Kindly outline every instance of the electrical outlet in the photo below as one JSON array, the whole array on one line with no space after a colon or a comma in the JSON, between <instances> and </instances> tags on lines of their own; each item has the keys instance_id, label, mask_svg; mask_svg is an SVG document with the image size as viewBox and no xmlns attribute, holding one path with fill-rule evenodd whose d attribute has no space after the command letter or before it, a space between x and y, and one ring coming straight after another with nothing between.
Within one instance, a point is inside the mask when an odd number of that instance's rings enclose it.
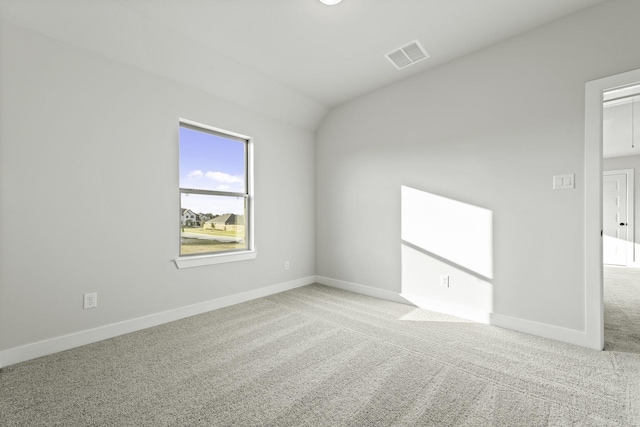
<instances>
[{"instance_id":1,"label":"electrical outlet","mask_svg":"<svg viewBox=\"0 0 640 427\"><path fill-rule=\"evenodd\" d=\"M440 286L445 287L449 287L449 276L447 275L440 275Z\"/></svg>"},{"instance_id":2,"label":"electrical outlet","mask_svg":"<svg viewBox=\"0 0 640 427\"><path fill-rule=\"evenodd\" d=\"M285 270L289 270L290 268L290 264L288 260L287 259L284 263L284 268Z\"/></svg>"},{"instance_id":3,"label":"electrical outlet","mask_svg":"<svg viewBox=\"0 0 640 427\"><path fill-rule=\"evenodd\" d=\"M85 309L96 308L97 306L97 293L93 292L95 293L88 293L84 294L84 303L83 308Z\"/></svg>"}]
</instances>

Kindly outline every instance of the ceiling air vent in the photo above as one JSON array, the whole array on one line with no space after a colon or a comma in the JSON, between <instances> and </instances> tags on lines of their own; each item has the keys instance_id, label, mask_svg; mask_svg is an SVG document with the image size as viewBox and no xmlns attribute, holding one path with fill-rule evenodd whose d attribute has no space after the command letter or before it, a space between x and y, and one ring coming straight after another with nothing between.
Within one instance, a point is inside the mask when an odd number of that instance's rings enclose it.
<instances>
[{"instance_id":1,"label":"ceiling air vent","mask_svg":"<svg viewBox=\"0 0 640 427\"><path fill-rule=\"evenodd\" d=\"M391 52L386 55L387 59L398 69L402 69L429 57L429 55L422 46L419 41L416 40L404 46Z\"/></svg>"}]
</instances>

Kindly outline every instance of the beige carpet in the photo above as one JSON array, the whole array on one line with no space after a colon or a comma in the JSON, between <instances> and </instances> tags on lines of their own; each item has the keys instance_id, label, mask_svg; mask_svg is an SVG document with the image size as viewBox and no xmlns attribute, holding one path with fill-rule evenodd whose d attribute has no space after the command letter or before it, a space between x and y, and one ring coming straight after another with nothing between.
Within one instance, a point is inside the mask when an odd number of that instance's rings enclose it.
<instances>
[{"instance_id":1,"label":"beige carpet","mask_svg":"<svg viewBox=\"0 0 640 427\"><path fill-rule=\"evenodd\" d=\"M640 354L640 268L612 267L606 266L604 273L605 335L605 350L637 353Z\"/></svg>"},{"instance_id":2,"label":"beige carpet","mask_svg":"<svg viewBox=\"0 0 640 427\"><path fill-rule=\"evenodd\" d=\"M417 426L640 426L640 354L613 351L599 352L484 325L480 325L398 304L317 285L313 285L8 367L0 371L0 426Z\"/></svg>"}]
</instances>

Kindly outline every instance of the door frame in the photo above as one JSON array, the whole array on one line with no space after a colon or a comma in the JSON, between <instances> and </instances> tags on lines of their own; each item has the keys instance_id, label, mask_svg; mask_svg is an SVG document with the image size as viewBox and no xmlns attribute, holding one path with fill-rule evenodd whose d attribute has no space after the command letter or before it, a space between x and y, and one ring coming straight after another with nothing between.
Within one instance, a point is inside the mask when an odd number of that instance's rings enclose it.
<instances>
[{"instance_id":1,"label":"door frame","mask_svg":"<svg viewBox=\"0 0 640 427\"><path fill-rule=\"evenodd\" d=\"M635 226L634 215L634 205L635 201L634 196L634 169L623 169L621 170L611 170L603 171L603 175L626 175L626 190L627 212L627 262L626 266L631 266L636 264L635 249L635 239L634 230Z\"/></svg>"},{"instance_id":2,"label":"door frame","mask_svg":"<svg viewBox=\"0 0 640 427\"><path fill-rule=\"evenodd\" d=\"M584 256L585 292L585 346L602 351L604 347L603 267L602 248L602 197L603 145L602 141L603 129L603 93L608 90L619 87L640 83L640 69L591 81L585 84L585 200L584 236L585 248Z\"/></svg>"}]
</instances>

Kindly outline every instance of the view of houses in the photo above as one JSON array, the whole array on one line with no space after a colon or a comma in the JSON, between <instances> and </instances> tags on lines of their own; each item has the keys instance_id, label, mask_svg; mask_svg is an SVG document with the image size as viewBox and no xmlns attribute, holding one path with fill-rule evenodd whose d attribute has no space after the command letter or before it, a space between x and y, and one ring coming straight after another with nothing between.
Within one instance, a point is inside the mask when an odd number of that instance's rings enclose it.
<instances>
[{"instance_id":1,"label":"view of houses","mask_svg":"<svg viewBox=\"0 0 640 427\"><path fill-rule=\"evenodd\" d=\"M186 208L181 208L181 236L180 255L193 255L225 251L244 249L248 247L245 237L245 220L244 215L229 213L217 215L209 213L197 213L190 209Z\"/></svg>"},{"instance_id":2,"label":"view of houses","mask_svg":"<svg viewBox=\"0 0 640 427\"><path fill-rule=\"evenodd\" d=\"M189 209L183 208L181 210L181 227L192 227L212 230L237 231L244 228L244 215L230 214L215 215L210 213L196 213Z\"/></svg>"}]
</instances>

